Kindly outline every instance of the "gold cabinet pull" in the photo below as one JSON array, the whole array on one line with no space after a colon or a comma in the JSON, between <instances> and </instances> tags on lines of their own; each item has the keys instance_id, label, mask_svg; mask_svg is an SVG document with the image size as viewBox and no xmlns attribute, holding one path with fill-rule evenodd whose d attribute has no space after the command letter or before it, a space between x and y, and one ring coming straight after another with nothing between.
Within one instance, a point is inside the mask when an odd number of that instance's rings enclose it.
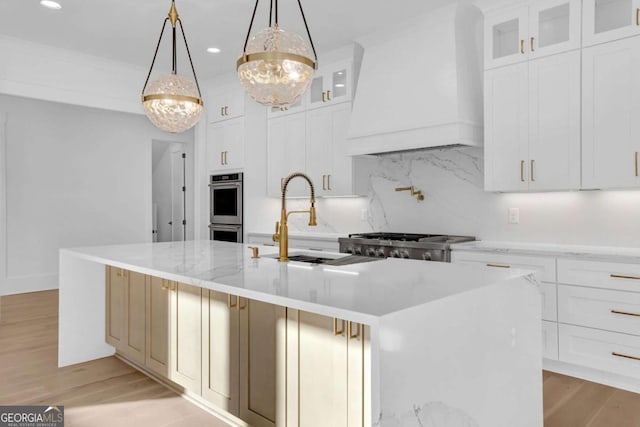
<instances>
[{"instance_id":1,"label":"gold cabinet pull","mask_svg":"<svg viewBox=\"0 0 640 427\"><path fill-rule=\"evenodd\" d=\"M327 90L327 101L330 101L331 99L330 94L331 96L331 90Z\"/></svg>"},{"instance_id":2,"label":"gold cabinet pull","mask_svg":"<svg viewBox=\"0 0 640 427\"><path fill-rule=\"evenodd\" d=\"M534 172L534 168L535 160L531 160L530 163L530 177L532 182L535 182Z\"/></svg>"},{"instance_id":3,"label":"gold cabinet pull","mask_svg":"<svg viewBox=\"0 0 640 427\"><path fill-rule=\"evenodd\" d=\"M331 174L327 175L327 190L329 191L333 190L331 189L331 185L330 178L331 180L331 175L329 175Z\"/></svg>"},{"instance_id":4,"label":"gold cabinet pull","mask_svg":"<svg viewBox=\"0 0 640 427\"><path fill-rule=\"evenodd\" d=\"M326 190L326 175L321 176L323 177L323 190Z\"/></svg>"},{"instance_id":5,"label":"gold cabinet pull","mask_svg":"<svg viewBox=\"0 0 640 427\"><path fill-rule=\"evenodd\" d=\"M240 297L238 297L239 305L238 303L238 308L239 310L243 310L247 308L247 304L246 302L247 300ZM244 299L245 303L243 305L242 302Z\"/></svg>"},{"instance_id":6,"label":"gold cabinet pull","mask_svg":"<svg viewBox=\"0 0 640 427\"><path fill-rule=\"evenodd\" d=\"M525 182L524 173L524 169L525 161L523 160L521 160L520 165L520 174L521 182Z\"/></svg>"},{"instance_id":7,"label":"gold cabinet pull","mask_svg":"<svg viewBox=\"0 0 640 427\"><path fill-rule=\"evenodd\" d=\"M623 275L611 274L610 276L611 278L624 279L636 280L640 280L640 277L634 276Z\"/></svg>"},{"instance_id":8,"label":"gold cabinet pull","mask_svg":"<svg viewBox=\"0 0 640 427\"><path fill-rule=\"evenodd\" d=\"M350 321L349 322L348 327L349 331L349 335L350 339L355 339L359 337L360 335L360 324L358 323L355 324L355 333L353 332L354 328L353 327L354 323Z\"/></svg>"},{"instance_id":9,"label":"gold cabinet pull","mask_svg":"<svg viewBox=\"0 0 640 427\"><path fill-rule=\"evenodd\" d=\"M225 106L224 109L225 116L228 116L229 115L228 110L228 106Z\"/></svg>"},{"instance_id":10,"label":"gold cabinet pull","mask_svg":"<svg viewBox=\"0 0 640 427\"><path fill-rule=\"evenodd\" d=\"M534 44L535 42L535 37L532 36L530 39L530 44L531 52L535 52Z\"/></svg>"},{"instance_id":11,"label":"gold cabinet pull","mask_svg":"<svg viewBox=\"0 0 640 427\"><path fill-rule=\"evenodd\" d=\"M170 281L168 281L169 285L169 290L172 291L177 291L177 287L176 282Z\"/></svg>"},{"instance_id":12,"label":"gold cabinet pull","mask_svg":"<svg viewBox=\"0 0 640 427\"><path fill-rule=\"evenodd\" d=\"M166 280L165 279L161 279L161 289L165 291L169 290L169 286Z\"/></svg>"},{"instance_id":13,"label":"gold cabinet pull","mask_svg":"<svg viewBox=\"0 0 640 427\"><path fill-rule=\"evenodd\" d=\"M487 263L486 266L488 267L501 268L508 269L512 267L509 265L505 265L497 264Z\"/></svg>"},{"instance_id":14,"label":"gold cabinet pull","mask_svg":"<svg viewBox=\"0 0 640 427\"><path fill-rule=\"evenodd\" d=\"M224 107L221 107L220 110L220 115L223 116L224 116Z\"/></svg>"},{"instance_id":15,"label":"gold cabinet pull","mask_svg":"<svg viewBox=\"0 0 640 427\"><path fill-rule=\"evenodd\" d=\"M525 54L525 40L523 39L521 40L520 41L520 50L521 54Z\"/></svg>"},{"instance_id":16,"label":"gold cabinet pull","mask_svg":"<svg viewBox=\"0 0 640 427\"><path fill-rule=\"evenodd\" d=\"M610 353L614 356L633 360L640 361L640 357L631 356L615 352Z\"/></svg>"},{"instance_id":17,"label":"gold cabinet pull","mask_svg":"<svg viewBox=\"0 0 640 427\"><path fill-rule=\"evenodd\" d=\"M224 165L224 153L222 150L220 153L220 164L223 165Z\"/></svg>"},{"instance_id":18,"label":"gold cabinet pull","mask_svg":"<svg viewBox=\"0 0 640 427\"><path fill-rule=\"evenodd\" d=\"M616 314L623 315L627 316L640 317L640 314L638 313L634 313L621 311L615 310L611 309L613 310L610 310L612 314Z\"/></svg>"},{"instance_id":19,"label":"gold cabinet pull","mask_svg":"<svg viewBox=\"0 0 640 427\"><path fill-rule=\"evenodd\" d=\"M640 26L640 8L637 8L636 11L636 25L639 26Z\"/></svg>"},{"instance_id":20,"label":"gold cabinet pull","mask_svg":"<svg viewBox=\"0 0 640 427\"><path fill-rule=\"evenodd\" d=\"M340 320L341 324L341 329L338 329L338 320L339 319L335 318L333 320L333 331L335 336L343 335L345 327L344 326L344 320Z\"/></svg>"},{"instance_id":21,"label":"gold cabinet pull","mask_svg":"<svg viewBox=\"0 0 640 427\"><path fill-rule=\"evenodd\" d=\"M323 91L322 94L322 101L323 103L326 102L326 92Z\"/></svg>"},{"instance_id":22,"label":"gold cabinet pull","mask_svg":"<svg viewBox=\"0 0 640 427\"><path fill-rule=\"evenodd\" d=\"M639 153L637 152L635 152L635 176L638 177L639 175Z\"/></svg>"},{"instance_id":23,"label":"gold cabinet pull","mask_svg":"<svg viewBox=\"0 0 640 427\"><path fill-rule=\"evenodd\" d=\"M232 295L230 294L228 294L228 308L234 308L238 306L238 297L236 297L235 303L232 303Z\"/></svg>"}]
</instances>

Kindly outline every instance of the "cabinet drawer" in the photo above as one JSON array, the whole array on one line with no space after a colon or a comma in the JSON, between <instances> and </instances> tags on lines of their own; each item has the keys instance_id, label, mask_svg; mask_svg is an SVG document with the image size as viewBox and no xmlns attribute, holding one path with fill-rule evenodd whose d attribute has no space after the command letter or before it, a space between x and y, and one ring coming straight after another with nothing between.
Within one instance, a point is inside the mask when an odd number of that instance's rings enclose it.
<instances>
[{"instance_id":1,"label":"cabinet drawer","mask_svg":"<svg viewBox=\"0 0 640 427\"><path fill-rule=\"evenodd\" d=\"M590 367L634 378L640 378L640 337L629 335L581 327L559 324L559 357L561 361Z\"/></svg>"},{"instance_id":2,"label":"cabinet drawer","mask_svg":"<svg viewBox=\"0 0 640 427\"><path fill-rule=\"evenodd\" d=\"M542 308L542 319L550 321L557 321L557 304L556 285L551 283L542 283L540 288L542 296L541 304Z\"/></svg>"},{"instance_id":3,"label":"cabinet drawer","mask_svg":"<svg viewBox=\"0 0 640 427\"><path fill-rule=\"evenodd\" d=\"M612 290L606 290L563 285L559 285L558 294L559 321L565 323L636 335L640 335L640 294L636 293Z\"/></svg>"},{"instance_id":4,"label":"cabinet drawer","mask_svg":"<svg viewBox=\"0 0 640 427\"><path fill-rule=\"evenodd\" d=\"M558 282L565 284L588 286L610 289L615 289L625 291L640 292L640 264L603 262L563 259L558 259Z\"/></svg>"},{"instance_id":5,"label":"cabinet drawer","mask_svg":"<svg viewBox=\"0 0 640 427\"><path fill-rule=\"evenodd\" d=\"M558 360L558 324L555 322L542 321L542 349L543 357L547 359Z\"/></svg>"},{"instance_id":6,"label":"cabinet drawer","mask_svg":"<svg viewBox=\"0 0 640 427\"><path fill-rule=\"evenodd\" d=\"M547 282L556 282L556 263L555 258L505 254L500 254L476 252L452 251L452 262L478 263L497 268L511 268L533 270L537 272L537 276L539 280Z\"/></svg>"}]
</instances>

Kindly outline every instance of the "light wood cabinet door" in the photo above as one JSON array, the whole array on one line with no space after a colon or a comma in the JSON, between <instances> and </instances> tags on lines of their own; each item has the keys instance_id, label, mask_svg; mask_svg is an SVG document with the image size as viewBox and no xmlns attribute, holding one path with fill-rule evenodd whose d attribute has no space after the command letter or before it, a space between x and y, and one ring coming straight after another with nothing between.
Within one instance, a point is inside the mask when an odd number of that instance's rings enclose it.
<instances>
[{"instance_id":1,"label":"light wood cabinet door","mask_svg":"<svg viewBox=\"0 0 640 427\"><path fill-rule=\"evenodd\" d=\"M240 413L239 417L253 427L290 426L285 419L285 386L284 382L285 372L285 330L286 308L262 302L240 298L239 302L240 316Z\"/></svg>"},{"instance_id":2,"label":"light wood cabinet door","mask_svg":"<svg viewBox=\"0 0 640 427\"><path fill-rule=\"evenodd\" d=\"M202 323L201 304L201 288L192 286L177 282L172 283L170 322L170 379L190 391L200 394L201 390L202 369L201 364Z\"/></svg>"},{"instance_id":3,"label":"light wood cabinet door","mask_svg":"<svg viewBox=\"0 0 640 427\"><path fill-rule=\"evenodd\" d=\"M145 337L146 323L146 295L145 276L139 273L131 272L123 269L107 266L106 271L106 341L115 347L117 351L133 361L144 364L146 343Z\"/></svg>"},{"instance_id":4,"label":"light wood cabinet door","mask_svg":"<svg viewBox=\"0 0 640 427\"><path fill-rule=\"evenodd\" d=\"M140 273L124 270L123 274L125 281L125 293L125 339L120 351L130 359L141 364L145 363L146 335L146 276Z\"/></svg>"},{"instance_id":5,"label":"light wood cabinet door","mask_svg":"<svg viewBox=\"0 0 640 427\"><path fill-rule=\"evenodd\" d=\"M110 266L106 266L106 342L118 349L122 348L126 339L125 335L126 329L126 320L125 316L126 312L126 280L123 269Z\"/></svg>"},{"instance_id":6,"label":"light wood cabinet door","mask_svg":"<svg viewBox=\"0 0 640 427\"><path fill-rule=\"evenodd\" d=\"M366 386L365 354L368 347L365 326L302 311L287 309L287 427L321 427L329 425L333 427L361 427L365 425L366 401L367 397L364 392Z\"/></svg>"},{"instance_id":7,"label":"light wood cabinet door","mask_svg":"<svg viewBox=\"0 0 640 427\"><path fill-rule=\"evenodd\" d=\"M164 377L169 377L170 308L170 285L169 281L161 278L150 276L147 282L147 327L146 340L147 348L145 362L146 367Z\"/></svg>"},{"instance_id":8,"label":"light wood cabinet door","mask_svg":"<svg viewBox=\"0 0 640 427\"><path fill-rule=\"evenodd\" d=\"M487 71L485 73L485 191L528 191L528 155L529 115L528 94L529 82L528 62Z\"/></svg>"},{"instance_id":9,"label":"light wood cabinet door","mask_svg":"<svg viewBox=\"0 0 640 427\"><path fill-rule=\"evenodd\" d=\"M239 415L239 367L240 363L239 350L239 297L214 291L203 289L202 302L202 396L207 400L218 407L235 415Z\"/></svg>"},{"instance_id":10,"label":"light wood cabinet door","mask_svg":"<svg viewBox=\"0 0 640 427\"><path fill-rule=\"evenodd\" d=\"M640 99L636 94L640 92L640 36L591 47L583 50L583 91L582 174L582 187L586 189L629 188L640 186L638 158L640 151Z\"/></svg>"},{"instance_id":11,"label":"light wood cabinet door","mask_svg":"<svg viewBox=\"0 0 640 427\"><path fill-rule=\"evenodd\" d=\"M580 79L581 57L580 51L574 51L529 62L529 130L528 181L530 191L575 190L580 189L581 165L580 151L581 143L581 88Z\"/></svg>"}]
</instances>

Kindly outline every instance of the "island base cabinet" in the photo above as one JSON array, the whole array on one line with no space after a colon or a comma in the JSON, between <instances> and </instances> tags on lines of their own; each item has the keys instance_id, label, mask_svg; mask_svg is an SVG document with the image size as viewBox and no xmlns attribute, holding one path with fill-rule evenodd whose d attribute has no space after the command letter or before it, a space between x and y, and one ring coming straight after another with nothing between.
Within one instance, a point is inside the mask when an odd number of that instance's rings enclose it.
<instances>
[{"instance_id":1,"label":"island base cabinet","mask_svg":"<svg viewBox=\"0 0 640 427\"><path fill-rule=\"evenodd\" d=\"M175 282L171 282L171 286L170 345L170 379L190 391L200 394L202 378L201 359L202 327L201 298L202 288Z\"/></svg>"},{"instance_id":2,"label":"island base cabinet","mask_svg":"<svg viewBox=\"0 0 640 427\"><path fill-rule=\"evenodd\" d=\"M117 351L135 362L144 363L146 340L145 336L146 328L145 308L146 300L146 276L141 274L109 266L106 269L106 341L115 347Z\"/></svg>"},{"instance_id":3,"label":"island base cabinet","mask_svg":"<svg viewBox=\"0 0 640 427\"><path fill-rule=\"evenodd\" d=\"M239 417L253 427L291 426L285 421L285 376L286 308L263 302L239 298L238 305L240 313L240 406Z\"/></svg>"},{"instance_id":4,"label":"island base cabinet","mask_svg":"<svg viewBox=\"0 0 640 427\"><path fill-rule=\"evenodd\" d=\"M152 371L166 378L169 378L169 347L170 337L169 333L170 329L169 325L170 307L170 281L152 276L148 278L147 287L147 308L146 312L147 318L147 350L145 360L145 366Z\"/></svg>"},{"instance_id":5,"label":"island base cabinet","mask_svg":"<svg viewBox=\"0 0 640 427\"><path fill-rule=\"evenodd\" d=\"M210 290L203 289L202 294L202 397L217 407L237 416L239 415L239 327L240 321L238 297Z\"/></svg>"},{"instance_id":6,"label":"island base cabinet","mask_svg":"<svg viewBox=\"0 0 640 427\"><path fill-rule=\"evenodd\" d=\"M368 334L368 327L355 323L302 311L287 309L287 382L286 405L287 427L359 427L370 425L368 405L368 368L366 362L369 349Z\"/></svg>"}]
</instances>

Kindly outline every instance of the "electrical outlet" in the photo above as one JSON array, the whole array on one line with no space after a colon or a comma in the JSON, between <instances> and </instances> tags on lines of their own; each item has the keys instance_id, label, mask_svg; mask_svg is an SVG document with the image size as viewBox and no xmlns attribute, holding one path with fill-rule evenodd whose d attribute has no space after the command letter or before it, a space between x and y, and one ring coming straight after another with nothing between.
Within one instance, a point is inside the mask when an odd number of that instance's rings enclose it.
<instances>
[{"instance_id":1,"label":"electrical outlet","mask_svg":"<svg viewBox=\"0 0 640 427\"><path fill-rule=\"evenodd\" d=\"M360 217L361 221L366 221L368 218L368 209L364 208L362 210L361 208L361 213Z\"/></svg>"},{"instance_id":2,"label":"electrical outlet","mask_svg":"<svg viewBox=\"0 0 640 427\"><path fill-rule=\"evenodd\" d=\"M519 224L520 220L520 212L519 208L509 208L508 217L508 223L511 224Z\"/></svg>"}]
</instances>

